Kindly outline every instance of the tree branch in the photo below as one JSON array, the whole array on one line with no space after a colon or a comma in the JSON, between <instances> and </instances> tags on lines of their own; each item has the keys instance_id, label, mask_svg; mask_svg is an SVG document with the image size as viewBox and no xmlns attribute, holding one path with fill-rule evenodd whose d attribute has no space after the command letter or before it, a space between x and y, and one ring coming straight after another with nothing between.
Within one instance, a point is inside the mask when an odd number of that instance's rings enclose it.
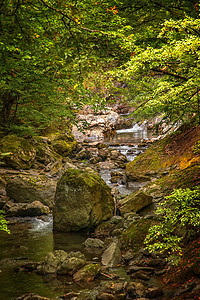
<instances>
[{"instance_id":1,"label":"tree branch","mask_svg":"<svg viewBox=\"0 0 200 300\"><path fill-rule=\"evenodd\" d=\"M152 68L151 70L158 73L163 73L161 74L172 76L172 77L186 81L189 79L185 77L183 77L180 75L171 73L165 70L155 69L157 68Z\"/></svg>"},{"instance_id":2,"label":"tree branch","mask_svg":"<svg viewBox=\"0 0 200 300\"><path fill-rule=\"evenodd\" d=\"M48 4L43 0L40 1L45 5L45 6L54 11L60 14L64 17L65 17L69 20L76 24L76 26L82 30L88 31L91 32L96 32L100 33L104 35L108 35L108 33L106 33L100 30L94 30L84 27L80 26L77 21L72 18L65 13L63 11L53 7Z\"/></svg>"}]
</instances>

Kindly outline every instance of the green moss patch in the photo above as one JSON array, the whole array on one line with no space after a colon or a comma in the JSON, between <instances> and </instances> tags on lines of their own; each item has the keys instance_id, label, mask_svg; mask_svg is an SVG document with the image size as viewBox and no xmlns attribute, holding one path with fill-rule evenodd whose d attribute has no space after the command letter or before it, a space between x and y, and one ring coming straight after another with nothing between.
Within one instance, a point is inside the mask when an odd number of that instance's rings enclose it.
<instances>
[{"instance_id":1,"label":"green moss patch","mask_svg":"<svg viewBox=\"0 0 200 300\"><path fill-rule=\"evenodd\" d=\"M126 165L126 173L129 178L136 179L142 177L149 174L156 173L162 173L164 170L169 169L171 174L178 169L183 170L188 167L200 163L200 156L196 154L199 153L200 130L200 126L196 127L190 124L180 127L179 131L177 131L169 136L168 136L163 139L156 142L142 154L135 159L131 162Z\"/></svg>"},{"instance_id":2,"label":"green moss patch","mask_svg":"<svg viewBox=\"0 0 200 300\"><path fill-rule=\"evenodd\" d=\"M123 232L122 237L122 241L123 245L126 250L131 249L135 254L142 248L144 241L145 238L150 227L155 221L150 220L152 219L139 219L141 220L137 220L133 223Z\"/></svg>"}]
</instances>

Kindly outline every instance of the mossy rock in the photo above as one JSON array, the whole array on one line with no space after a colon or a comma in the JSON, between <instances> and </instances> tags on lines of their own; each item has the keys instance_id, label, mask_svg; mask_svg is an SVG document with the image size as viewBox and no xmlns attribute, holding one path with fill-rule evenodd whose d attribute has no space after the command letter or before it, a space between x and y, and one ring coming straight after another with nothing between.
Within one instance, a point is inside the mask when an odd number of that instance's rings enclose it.
<instances>
[{"instance_id":1,"label":"mossy rock","mask_svg":"<svg viewBox=\"0 0 200 300\"><path fill-rule=\"evenodd\" d=\"M188 167L183 170L179 170L161 178L149 184L142 188L143 191L154 198L163 198L171 193L174 189L183 188L192 188L196 186L200 185L200 165L196 164Z\"/></svg>"},{"instance_id":2,"label":"mossy rock","mask_svg":"<svg viewBox=\"0 0 200 300\"><path fill-rule=\"evenodd\" d=\"M137 212L144 208L145 207L151 204L152 202L153 197L147 194L146 194L142 191L138 191L136 192L131 194L119 201L119 209L122 215L123 215L126 213L133 212Z\"/></svg>"},{"instance_id":3,"label":"mossy rock","mask_svg":"<svg viewBox=\"0 0 200 300\"><path fill-rule=\"evenodd\" d=\"M145 219L140 219L133 222L127 229L123 231L121 238L122 244L124 249L125 248L127 250L131 249L135 254L143 247L144 241L145 238L151 225L156 222L150 219L144 218Z\"/></svg>"},{"instance_id":4,"label":"mossy rock","mask_svg":"<svg viewBox=\"0 0 200 300\"><path fill-rule=\"evenodd\" d=\"M73 151L75 151L77 148L77 141L73 140L75 141L70 142L63 140L57 140L52 143L53 145L54 151L58 153L58 154L63 156L67 156L71 155Z\"/></svg>"},{"instance_id":5,"label":"mossy rock","mask_svg":"<svg viewBox=\"0 0 200 300\"><path fill-rule=\"evenodd\" d=\"M82 281L89 282L94 280L99 274L101 270L101 265L99 264L93 264L91 263L86 265L77 272L75 273L73 277L74 281L79 282L77 281Z\"/></svg>"},{"instance_id":6,"label":"mossy rock","mask_svg":"<svg viewBox=\"0 0 200 300\"><path fill-rule=\"evenodd\" d=\"M200 138L200 126L194 126L191 122L191 124L181 126L179 130L163 139L156 142L148 148L148 149L126 165L126 173L128 180L135 180L148 179L149 175L154 175L158 174L162 175L163 171L167 170L172 173L178 170L182 170L196 164L200 164L200 157L197 152Z\"/></svg>"},{"instance_id":7,"label":"mossy rock","mask_svg":"<svg viewBox=\"0 0 200 300\"><path fill-rule=\"evenodd\" d=\"M8 135L3 138L0 142L0 149L1 153L11 153L2 157L5 163L9 166L14 168L15 169L30 169L33 165L36 154L36 150L35 149L26 139L19 137L14 136L12 135Z\"/></svg>"},{"instance_id":8,"label":"mossy rock","mask_svg":"<svg viewBox=\"0 0 200 300\"><path fill-rule=\"evenodd\" d=\"M21 174L19 175L13 176L9 178L6 186L6 190L7 196L9 196L14 202L19 203L30 203L34 201L39 201L45 205L52 207L54 202L54 198L56 189L56 181L47 177L47 176L43 175L39 175L35 176L31 175L25 175Z\"/></svg>"},{"instance_id":9,"label":"mossy rock","mask_svg":"<svg viewBox=\"0 0 200 300\"><path fill-rule=\"evenodd\" d=\"M35 159L40 163L44 164L45 165L49 165L47 164L53 163L57 161L62 161L62 156L55 152L52 146L41 142L35 142L34 144L36 151L36 155Z\"/></svg>"},{"instance_id":10,"label":"mossy rock","mask_svg":"<svg viewBox=\"0 0 200 300\"><path fill-rule=\"evenodd\" d=\"M114 201L112 196L110 187L104 182L98 174L89 169L78 169L68 168L58 182L55 197L55 203L53 210L54 230L67 232L72 231L79 231L85 228L90 228L95 226L111 217L112 217L114 209Z\"/></svg>"}]
</instances>

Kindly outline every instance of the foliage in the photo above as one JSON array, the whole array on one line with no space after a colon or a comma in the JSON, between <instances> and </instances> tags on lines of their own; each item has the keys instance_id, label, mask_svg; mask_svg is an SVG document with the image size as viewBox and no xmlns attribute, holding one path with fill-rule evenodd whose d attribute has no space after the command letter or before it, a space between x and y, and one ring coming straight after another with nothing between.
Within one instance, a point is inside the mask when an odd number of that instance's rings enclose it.
<instances>
[{"instance_id":1,"label":"foliage","mask_svg":"<svg viewBox=\"0 0 200 300\"><path fill-rule=\"evenodd\" d=\"M10 231L7 226L7 223L9 223L5 220L4 213L1 209L0 212L0 230L2 231L6 231L4 232L10 233Z\"/></svg>"},{"instance_id":2,"label":"foliage","mask_svg":"<svg viewBox=\"0 0 200 300\"><path fill-rule=\"evenodd\" d=\"M129 98L126 99L136 108L136 113L144 116L149 115L154 115L164 113L166 119L170 121L186 120L192 116L197 115L200 123L199 79L200 75L199 63L200 49L200 39L199 35L200 29L200 20L190 17L185 17L184 19L176 20L169 20L165 21L157 38L160 42L157 47L147 47L146 49L137 47L135 49L135 54L129 62L123 65L119 71L110 73L114 76L118 76L119 79L129 83Z\"/></svg>"},{"instance_id":3,"label":"foliage","mask_svg":"<svg viewBox=\"0 0 200 300\"><path fill-rule=\"evenodd\" d=\"M125 74L120 80L129 82L136 78L135 92L140 96L139 103L148 97L152 97L145 112L150 112L155 109L155 96L150 96L156 83L149 82L148 71L141 84L140 79L146 71L148 63L160 68L156 71L161 78L160 71L172 57L167 49L158 48L170 41L173 51L178 47L177 37L192 39L190 43L185 39L186 50L181 47L169 68L188 77L186 88L191 98L198 83L198 69L194 66L198 65L198 59L194 62L195 58L198 54L198 35L194 35L198 30L198 20L192 22L199 12L193 1L158 1L142 0L133 1L107 0L98 2L85 0L69 1L38 0L32 1L7 0L1 1L0 12L0 59L1 63L0 74L0 124L3 130L11 130L17 134L35 134L57 120L67 118L71 120L75 119L75 110L88 103L98 108L100 104L105 104L107 99L115 100L117 90L115 76L105 73L109 70L116 69L130 60L122 69ZM156 38L161 27L162 20L171 18L176 21L168 21L163 27L168 29L161 33L160 38ZM183 26L178 20L184 17L185 13L190 16L190 22ZM160 94L164 93L166 83L160 79ZM166 85L173 88L176 83L174 78ZM165 33L170 32L171 27L175 28L175 36ZM163 60L159 58L159 51L166 53ZM195 73L195 78L189 77L191 72ZM177 108L176 113L183 104L183 100ZM167 108L167 112L176 105L172 105ZM194 112L194 103L189 110ZM160 108L164 107L160 104L164 99L157 104ZM159 66L154 61L162 61ZM137 69L132 70L133 62ZM181 93L177 88L174 94ZM174 37L177 42L177 46L173 42ZM176 57L181 53L181 60ZM147 57L153 54L154 58L149 57L149 62ZM114 82L114 89L110 88ZM139 97L135 97L136 104ZM184 71L187 67L190 72ZM190 56L189 50L193 51ZM197 92L193 97L197 97ZM182 33L178 34L179 29Z\"/></svg>"},{"instance_id":4,"label":"foliage","mask_svg":"<svg viewBox=\"0 0 200 300\"><path fill-rule=\"evenodd\" d=\"M197 186L196 188L192 190L188 188L184 189L177 189L169 196L164 197L167 200L160 204L156 212L161 218L160 225L155 225L150 228L145 240L145 244L147 245L147 249L151 252L159 251L162 252L166 252L170 254L182 254L182 244L183 240L185 243L194 238L199 231L200 221L200 190Z\"/></svg>"}]
</instances>

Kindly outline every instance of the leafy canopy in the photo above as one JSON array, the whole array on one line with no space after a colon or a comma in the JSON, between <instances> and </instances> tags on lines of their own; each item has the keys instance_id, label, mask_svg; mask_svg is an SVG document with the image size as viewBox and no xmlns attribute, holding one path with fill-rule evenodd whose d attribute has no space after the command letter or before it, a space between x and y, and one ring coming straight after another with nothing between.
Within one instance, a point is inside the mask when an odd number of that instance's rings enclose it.
<instances>
[{"instance_id":1,"label":"leafy canopy","mask_svg":"<svg viewBox=\"0 0 200 300\"><path fill-rule=\"evenodd\" d=\"M195 114L198 115L200 122L200 102L199 98L200 88L200 35L200 20L191 17L187 17L177 21L172 20L165 21L158 37L160 41L159 47L148 47L144 49L137 47L135 55L130 61L121 67L121 70L115 72L111 75L117 74L118 78L129 83L129 92L126 100L131 102L134 106L138 115L144 116L155 115L163 113L169 121L186 120Z\"/></svg>"}]
</instances>

